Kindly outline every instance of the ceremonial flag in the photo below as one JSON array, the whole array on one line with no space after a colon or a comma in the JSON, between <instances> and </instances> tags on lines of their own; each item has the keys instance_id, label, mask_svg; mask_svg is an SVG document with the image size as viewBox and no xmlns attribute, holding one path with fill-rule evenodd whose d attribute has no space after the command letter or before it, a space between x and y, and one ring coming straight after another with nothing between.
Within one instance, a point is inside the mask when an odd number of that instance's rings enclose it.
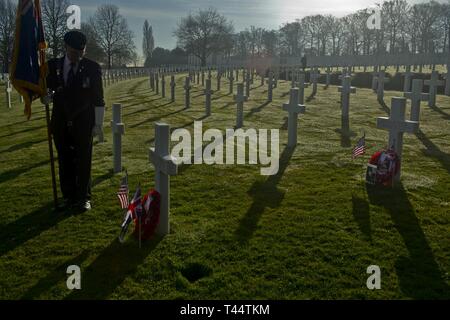
<instances>
[{"instance_id":1,"label":"ceremonial flag","mask_svg":"<svg viewBox=\"0 0 450 320\"><path fill-rule=\"evenodd\" d=\"M123 178L118 192L117 195L119 199L121 206L122 209L127 209L129 205L129 195L128 180L128 176L126 172L126 176Z\"/></svg>"},{"instance_id":2,"label":"ceremonial flag","mask_svg":"<svg viewBox=\"0 0 450 320\"><path fill-rule=\"evenodd\" d=\"M366 147L365 142L365 134L358 142L354 149L353 148L352 157L354 159L358 158L357 157L362 155L365 154Z\"/></svg>"},{"instance_id":3,"label":"ceremonial flag","mask_svg":"<svg viewBox=\"0 0 450 320\"><path fill-rule=\"evenodd\" d=\"M33 101L47 94L46 78L47 74L47 67L45 54L46 46L44 31L41 13L40 0L19 0L16 18L16 24L15 37L10 74L12 83L15 89L23 96L25 104L25 114L29 119L31 116L31 105Z\"/></svg>"}]
</instances>

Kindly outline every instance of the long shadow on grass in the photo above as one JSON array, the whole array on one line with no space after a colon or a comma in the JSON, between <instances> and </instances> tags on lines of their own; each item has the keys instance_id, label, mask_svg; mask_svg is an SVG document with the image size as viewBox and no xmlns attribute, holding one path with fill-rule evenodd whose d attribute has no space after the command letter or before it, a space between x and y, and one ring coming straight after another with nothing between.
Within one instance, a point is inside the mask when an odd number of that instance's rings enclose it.
<instances>
[{"instance_id":1,"label":"long shadow on grass","mask_svg":"<svg viewBox=\"0 0 450 320\"><path fill-rule=\"evenodd\" d=\"M183 125L175 127L171 127L170 130L170 134L172 134L175 130L180 129L184 129L194 125L195 121L201 121L207 118L208 116L205 115L197 119L191 121ZM154 136L153 138L150 139L144 142L147 144L153 144L155 140ZM185 107L184 109L180 111L184 111L187 110Z\"/></svg>"},{"instance_id":2,"label":"long shadow on grass","mask_svg":"<svg viewBox=\"0 0 450 320\"><path fill-rule=\"evenodd\" d=\"M232 95L229 93L227 94L222 94L219 96L217 96L211 99L213 101L215 101L227 96L228 96Z\"/></svg>"},{"instance_id":3,"label":"long shadow on grass","mask_svg":"<svg viewBox=\"0 0 450 320\"><path fill-rule=\"evenodd\" d=\"M391 111L389 107L388 107L384 101L379 101L378 99L378 101L380 105L382 110L389 115L390 115Z\"/></svg>"},{"instance_id":4,"label":"long shadow on grass","mask_svg":"<svg viewBox=\"0 0 450 320\"><path fill-rule=\"evenodd\" d=\"M45 277L41 279L22 296L21 300L28 300L39 299L43 293L48 293L50 289L54 287L60 283L64 283L68 276L66 272L68 266L74 265L81 266L84 261L88 258L88 251L83 251L81 254L69 260L58 266L51 272ZM83 282L82 285L83 288Z\"/></svg>"},{"instance_id":5,"label":"long shadow on grass","mask_svg":"<svg viewBox=\"0 0 450 320\"><path fill-rule=\"evenodd\" d=\"M44 116L42 117L33 117L29 120L26 120L13 123L9 124L3 127L14 127L29 123L30 123L34 121L44 120L47 118ZM35 111L34 113L36 113Z\"/></svg>"},{"instance_id":6,"label":"long shadow on grass","mask_svg":"<svg viewBox=\"0 0 450 320\"><path fill-rule=\"evenodd\" d=\"M423 154L428 157L434 158L434 159L438 160L447 171L450 175L450 155L441 151L423 132L423 131L419 129L419 130L416 134L416 136L422 143L427 149L423 150Z\"/></svg>"},{"instance_id":7,"label":"long shadow on grass","mask_svg":"<svg viewBox=\"0 0 450 320\"><path fill-rule=\"evenodd\" d=\"M450 114L447 113L442 110L437 106L433 106L429 108L433 109L432 110L442 115L442 117L446 120L450 120Z\"/></svg>"},{"instance_id":8,"label":"long shadow on grass","mask_svg":"<svg viewBox=\"0 0 450 320\"><path fill-rule=\"evenodd\" d=\"M23 130L11 133L1 136L0 137L0 138L4 138L9 137L20 134L30 132L37 132L37 131L48 127L45 125L42 126L40 126L31 128L23 129Z\"/></svg>"},{"instance_id":9,"label":"long shadow on grass","mask_svg":"<svg viewBox=\"0 0 450 320\"><path fill-rule=\"evenodd\" d=\"M92 183L92 187L94 187L110 179L115 175L113 170L108 170L108 172L100 176L95 178Z\"/></svg>"},{"instance_id":10,"label":"long shadow on grass","mask_svg":"<svg viewBox=\"0 0 450 320\"><path fill-rule=\"evenodd\" d=\"M361 198L355 195L352 195L352 212L353 216L359 227L362 233L367 237L369 241L372 241L372 237L370 219L370 208L369 204L366 199Z\"/></svg>"},{"instance_id":11,"label":"long shadow on grass","mask_svg":"<svg viewBox=\"0 0 450 320\"><path fill-rule=\"evenodd\" d=\"M287 168L294 152L295 152L295 148L290 148L286 147L280 157L279 170L277 174L269 177L266 181L262 182L260 181L256 181L248 192L253 198L253 203L241 221L235 233L235 237L240 244L245 245L252 237L258 227L258 223L266 208L276 208L280 206L282 201L284 198L284 192L280 191L277 187Z\"/></svg>"},{"instance_id":12,"label":"long shadow on grass","mask_svg":"<svg viewBox=\"0 0 450 320\"><path fill-rule=\"evenodd\" d=\"M371 204L385 207L390 214L396 228L403 240L409 254L408 256L399 257L396 263L396 268L400 286L403 293L408 296L417 299L437 299L450 298L450 289L443 278L442 274L435 260L433 253L417 218L413 207L402 184L393 189L382 189L366 185L368 195Z\"/></svg>"},{"instance_id":13,"label":"long shadow on grass","mask_svg":"<svg viewBox=\"0 0 450 320\"><path fill-rule=\"evenodd\" d=\"M148 118L142 121L135 124L130 125L129 127L131 128L135 128L147 123L152 122L158 121L163 118L170 117L168 116L174 115L186 110L185 108L166 114L164 114Z\"/></svg>"},{"instance_id":14,"label":"long shadow on grass","mask_svg":"<svg viewBox=\"0 0 450 320\"><path fill-rule=\"evenodd\" d=\"M306 102L311 102L311 101L316 99L316 94L312 94L306 98Z\"/></svg>"},{"instance_id":15,"label":"long shadow on grass","mask_svg":"<svg viewBox=\"0 0 450 320\"><path fill-rule=\"evenodd\" d=\"M342 119L344 120L341 120L341 128L335 130L335 132L339 134L341 139L341 147L346 148L351 147L351 138L356 137L356 133L350 130L350 125L347 118L347 120Z\"/></svg>"},{"instance_id":16,"label":"long shadow on grass","mask_svg":"<svg viewBox=\"0 0 450 320\"><path fill-rule=\"evenodd\" d=\"M219 109L224 109L235 104L235 102L230 102L226 104L222 107Z\"/></svg>"},{"instance_id":17,"label":"long shadow on grass","mask_svg":"<svg viewBox=\"0 0 450 320\"><path fill-rule=\"evenodd\" d=\"M75 291L66 298L67 300L90 299L105 299L129 276L134 274L147 257L157 246L163 238L156 236L153 240L143 243L140 250L136 241L131 240L122 245L116 238L83 272L82 285L82 290Z\"/></svg>"},{"instance_id":18,"label":"long shadow on grass","mask_svg":"<svg viewBox=\"0 0 450 320\"><path fill-rule=\"evenodd\" d=\"M25 173L34 169L42 166L47 164L51 161L49 160L45 160L38 163L32 164L33 165L24 166L7 171L0 174L0 183L4 183L4 182L12 180Z\"/></svg>"},{"instance_id":19,"label":"long shadow on grass","mask_svg":"<svg viewBox=\"0 0 450 320\"><path fill-rule=\"evenodd\" d=\"M54 212L53 201L40 208L20 218L15 221L1 227L0 232L0 257L12 250L45 231L53 227L62 221L70 217L70 215L61 213Z\"/></svg>"},{"instance_id":20,"label":"long shadow on grass","mask_svg":"<svg viewBox=\"0 0 450 320\"><path fill-rule=\"evenodd\" d=\"M0 151L0 154L18 151L20 150L29 148L36 144L38 144L48 141L45 139L41 140L26 142L12 146L9 148L3 151Z\"/></svg>"},{"instance_id":21,"label":"long shadow on grass","mask_svg":"<svg viewBox=\"0 0 450 320\"><path fill-rule=\"evenodd\" d=\"M255 108L252 108L250 112L247 114L246 114L245 118L251 117L252 115L256 113L260 113L264 108L271 104L271 102L270 101L266 101L266 102Z\"/></svg>"}]
</instances>

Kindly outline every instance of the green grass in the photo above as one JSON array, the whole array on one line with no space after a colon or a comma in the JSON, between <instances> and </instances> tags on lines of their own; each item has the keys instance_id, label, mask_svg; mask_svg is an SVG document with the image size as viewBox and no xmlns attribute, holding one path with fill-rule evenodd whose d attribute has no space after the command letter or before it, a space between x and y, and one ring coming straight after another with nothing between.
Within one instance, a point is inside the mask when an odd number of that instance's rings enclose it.
<instances>
[{"instance_id":1,"label":"green grass","mask_svg":"<svg viewBox=\"0 0 450 320\"><path fill-rule=\"evenodd\" d=\"M259 87L260 81L256 79L249 102L245 104L245 128L281 129L281 159L279 175L262 177L257 166L196 165L180 167L180 175L171 178L171 234L144 244L141 250L131 236L124 245L117 242L122 216L116 195L121 176L111 174L112 158L110 125L111 110L108 106L105 132L106 142L94 146L93 173L93 211L79 215L53 213L50 171L43 106L35 103L32 121L26 121L15 94L12 109L0 108L0 206L0 298L7 299L331 299L415 299L450 297L450 97L438 96L436 109L423 105L421 131L416 135L405 135L402 184L393 190L367 190L363 181L365 159L351 160L351 150L364 128L371 154L386 145L387 132L376 129L376 117L386 116L386 108L379 105L372 91L361 89L351 99L351 127L354 135L341 137L339 97L336 87L319 88L318 96L306 103L308 112L300 117L297 149L287 150L286 114L280 106L288 100L289 83L282 82L274 92L274 103L266 104L266 88ZM183 76L177 78L177 102L172 104L149 91L147 79L141 78L112 85L106 89L107 104L122 103L126 133L123 139L123 163L129 174L131 189L140 182L145 189L153 187L154 170L148 161L148 148L154 144L154 121L165 121L175 128L186 128L192 132L194 121L204 117L204 97L199 86L194 87L192 108L184 111ZM221 92L214 94L212 117L202 119L204 128L234 128L236 109L224 80ZM74 263L82 268L82 291L72 292L66 289L66 268ZM380 265L382 274L382 290L371 291L366 288L366 268L371 265ZM400 92L386 92L385 102L389 105L391 97L400 96Z\"/></svg>"}]
</instances>

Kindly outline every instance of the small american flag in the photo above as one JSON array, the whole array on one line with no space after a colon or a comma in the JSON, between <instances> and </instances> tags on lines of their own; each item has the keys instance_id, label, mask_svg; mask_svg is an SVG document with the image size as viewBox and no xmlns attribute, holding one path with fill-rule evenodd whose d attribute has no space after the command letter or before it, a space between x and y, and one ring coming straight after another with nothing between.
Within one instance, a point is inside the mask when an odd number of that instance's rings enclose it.
<instances>
[{"instance_id":1,"label":"small american flag","mask_svg":"<svg viewBox=\"0 0 450 320\"><path fill-rule=\"evenodd\" d=\"M365 134L358 142L357 144L353 150L352 155L352 159L356 159L357 157L362 155L365 154L366 149L365 138Z\"/></svg>"},{"instance_id":2,"label":"small american flag","mask_svg":"<svg viewBox=\"0 0 450 320\"><path fill-rule=\"evenodd\" d=\"M117 195L119 199L120 203L122 209L127 209L129 205L129 197L128 180L128 176L126 172L126 176L123 178L118 192Z\"/></svg>"}]
</instances>

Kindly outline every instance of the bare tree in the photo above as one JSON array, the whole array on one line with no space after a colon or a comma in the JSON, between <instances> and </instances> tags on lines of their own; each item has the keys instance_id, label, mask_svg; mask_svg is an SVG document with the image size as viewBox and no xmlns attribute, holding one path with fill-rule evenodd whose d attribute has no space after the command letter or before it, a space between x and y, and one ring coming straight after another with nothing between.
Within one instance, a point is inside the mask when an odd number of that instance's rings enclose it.
<instances>
[{"instance_id":1,"label":"bare tree","mask_svg":"<svg viewBox=\"0 0 450 320\"><path fill-rule=\"evenodd\" d=\"M438 37L437 31L436 29L440 14L440 8L438 2L432 1L428 3L424 3L413 5L414 14L419 17L418 26L418 30L417 30L419 38L418 49L420 53L435 52L435 42Z\"/></svg>"},{"instance_id":2,"label":"bare tree","mask_svg":"<svg viewBox=\"0 0 450 320\"><path fill-rule=\"evenodd\" d=\"M383 2L382 9L383 25L389 38L389 53L396 53L399 51L398 44L398 40L401 36L400 34L401 30L401 26L405 24L405 18L406 20L409 4L404 0L392 0L392 1Z\"/></svg>"},{"instance_id":3,"label":"bare tree","mask_svg":"<svg viewBox=\"0 0 450 320\"><path fill-rule=\"evenodd\" d=\"M126 19L121 15L117 6L113 5L101 5L89 20L89 24L95 32L98 43L106 55L107 67L111 68L114 64L121 65L131 62L132 58L132 53L135 49L132 32L129 28Z\"/></svg>"},{"instance_id":4,"label":"bare tree","mask_svg":"<svg viewBox=\"0 0 450 320\"><path fill-rule=\"evenodd\" d=\"M279 50L279 44L277 32L274 30L263 30L262 36L262 40L263 48L264 48L263 55L269 57L273 57L277 55Z\"/></svg>"},{"instance_id":5,"label":"bare tree","mask_svg":"<svg viewBox=\"0 0 450 320\"><path fill-rule=\"evenodd\" d=\"M249 41L249 32L247 31L242 31L240 32L234 38L233 36L234 42L234 52L239 58L244 59L249 55L249 45L248 47Z\"/></svg>"},{"instance_id":6,"label":"bare tree","mask_svg":"<svg viewBox=\"0 0 450 320\"><path fill-rule=\"evenodd\" d=\"M152 57L152 54L155 47L155 44L153 34L153 30L147 20L146 20L143 27L143 53L145 61L146 61Z\"/></svg>"},{"instance_id":7,"label":"bare tree","mask_svg":"<svg viewBox=\"0 0 450 320\"><path fill-rule=\"evenodd\" d=\"M4 73L8 73L13 48L15 28L16 6L11 0L0 0L0 58L3 68L2 68Z\"/></svg>"},{"instance_id":8,"label":"bare tree","mask_svg":"<svg viewBox=\"0 0 450 320\"><path fill-rule=\"evenodd\" d=\"M44 27L46 34L46 39L50 53L53 58L59 57L64 51L64 40L63 42L64 34L68 31L67 24L67 16L66 10L69 5L67 0L44 0L42 4L42 16Z\"/></svg>"},{"instance_id":9,"label":"bare tree","mask_svg":"<svg viewBox=\"0 0 450 320\"><path fill-rule=\"evenodd\" d=\"M206 65L207 58L213 54L223 53L231 50L233 43L232 35L233 31L233 25L223 16L218 13L216 9L211 8L206 10L200 10L196 15L190 14L179 22L174 34L178 39L178 45L189 53L199 58L203 66Z\"/></svg>"},{"instance_id":10,"label":"bare tree","mask_svg":"<svg viewBox=\"0 0 450 320\"><path fill-rule=\"evenodd\" d=\"M331 46L331 50L329 53L332 55L340 55L342 49L341 49L344 38L345 33L342 19L337 18L335 17L331 17L328 23L329 23L330 33Z\"/></svg>"},{"instance_id":11,"label":"bare tree","mask_svg":"<svg viewBox=\"0 0 450 320\"><path fill-rule=\"evenodd\" d=\"M85 34L87 38L86 53L86 57L99 63L104 64L106 61L106 55L102 48L101 48L99 44L99 40L97 38L97 34L90 24L86 23L82 23L81 26L81 31Z\"/></svg>"},{"instance_id":12,"label":"bare tree","mask_svg":"<svg viewBox=\"0 0 450 320\"><path fill-rule=\"evenodd\" d=\"M304 29L299 20L295 20L297 21L290 23L286 23L279 29L281 51L288 56L300 56L303 52L302 44L304 37Z\"/></svg>"},{"instance_id":13,"label":"bare tree","mask_svg":"<svg viewBox=\"0 0 450 320\"><path fill-rule=\"evenodd\" d=\"M450 0L445 4L441 4L441 8L440 10L441 14L440 21L440 27L442 31L442 36L443 40L442 45L442 51L445 52L450 52Z\"/></svg>"}]
</instances>

